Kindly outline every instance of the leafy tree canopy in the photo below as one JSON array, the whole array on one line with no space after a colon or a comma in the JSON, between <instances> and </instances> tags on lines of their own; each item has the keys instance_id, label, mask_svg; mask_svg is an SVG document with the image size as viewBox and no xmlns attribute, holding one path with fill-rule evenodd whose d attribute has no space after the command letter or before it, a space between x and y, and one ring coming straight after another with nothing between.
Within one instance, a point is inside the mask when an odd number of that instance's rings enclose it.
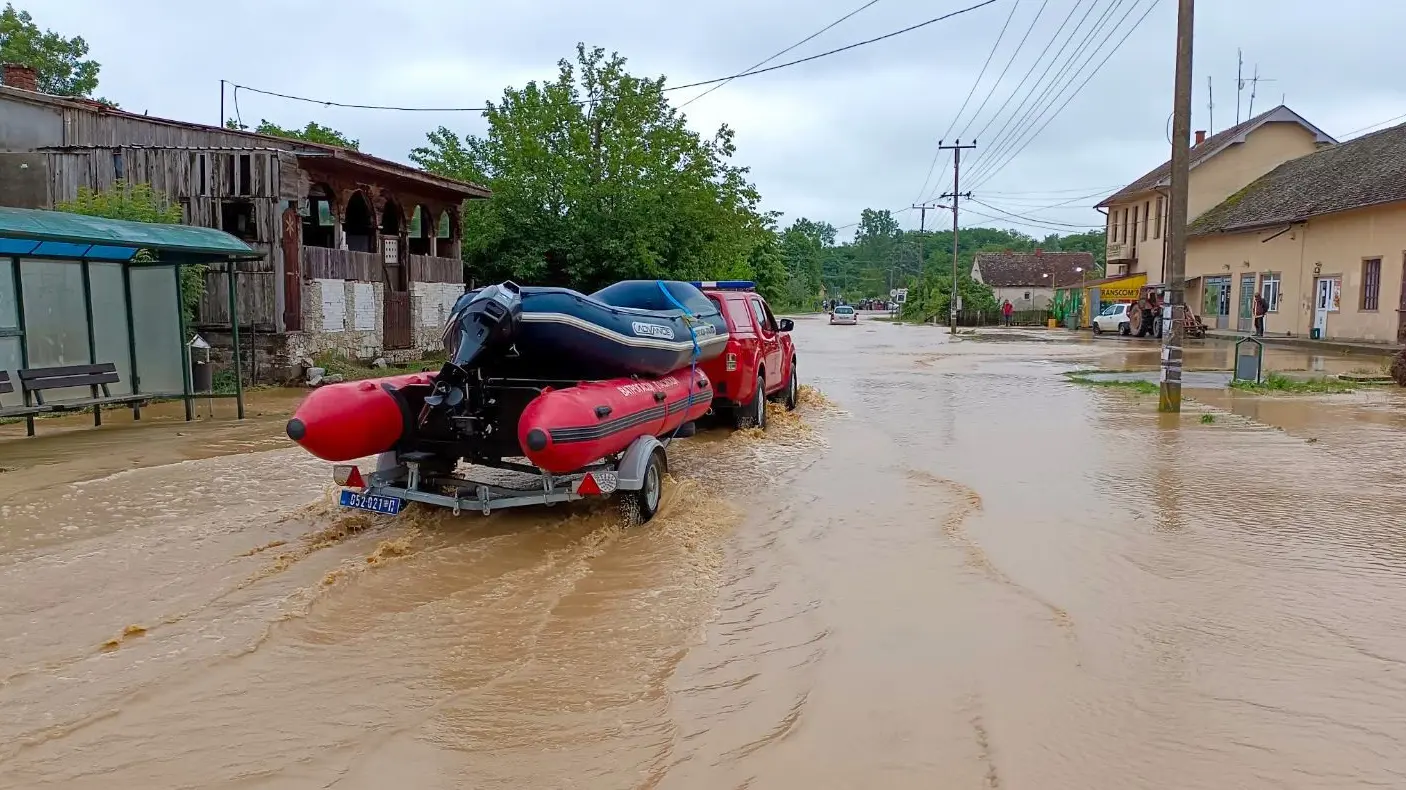
<instances>
[{"instance_id":1,"label":"leafy tree canopy","mask_svg":"<svg viewBox=\"0 0 1406 790\"><path fill-rule=\"evenodd\" d=\"M41 92L68 97L89 97L97 87L100 64L93 60L85 59L89 51L88 43L81 37L66 38L51 30L41 30L28 12L16 9L11 3L7 3L0 13L0 62L22 64L36 69L38 88Z\"/></svg>"},{"instance_id":2,"label":"leafy tree canopy","mask_svg":"<svg viewBox=\"0 0 1406 790\"><path fill-rule=\"evenodd\" d=\"M349 138L339 131L315 122L309 122L303 129L285 128L263 118L253 131L259 134L340 147L359 151L359 141ZM226 128L248 132L249 127L233 119L227 119Z\"/></svg>"},{"instance_id":3,"label":"leafy tree canopy","mask_svg":"<svg viewBox=\"0 0 1406 790\"><path fill-rule=\"evenodd\" d=\"M118 180L112 189L99 192L81 186L74 200L59 204L56 208L60 211L103 218L152 223L180 224L184 221L182 208L144 183L132 184ZM195 311L204 292L204 275L207 267L203 265L188 265L179 267L184 299L182 306L187 325L194 320ZM143 251L138 256L146 256L150 253Z\"/></svg>"},{"instance_id":4,"label":"leafy tree canopy","mask_svg":"<svg viewBox=\"0 0 1406 790\"><path fill-rule=\"evenodd\" d=\"M747 169L730 163L735 150L732 130L724 126L709 138L693 132L663 91L665 80L632 76L622 56L578 43L575 60L561 60L555 79L504 90L501 101L487 105L487 133L462 137L443 127L429 134L427 145L413 150L411 159L431 172L487 185L494 191L492 200L468 202L464 212L463 256L475 279L564 284L587 291L621 279L660 277L682 279L753 278L770 298L779 298L784 284L784 245L773 238L773 218L759 211L759 195L747 178Z\"/></svg>"}]
</instances>

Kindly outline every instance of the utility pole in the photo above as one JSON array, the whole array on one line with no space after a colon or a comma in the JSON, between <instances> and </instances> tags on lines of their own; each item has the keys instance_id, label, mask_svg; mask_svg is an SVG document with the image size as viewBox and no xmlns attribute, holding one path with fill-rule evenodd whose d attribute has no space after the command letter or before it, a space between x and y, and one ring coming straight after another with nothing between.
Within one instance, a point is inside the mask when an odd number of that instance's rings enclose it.
<instances>
[{"instance_id":1,"label":"utility pole","mask_svg":"<svg viewBox=\"0 0 1406 790\"><path fill-rule=\"evenodd\" d=\"M1185 272L1188 208L1189 153L1190 143L1194 15L1194 0L1179 0L1176 48L1169 218L1170 255L1167 280L1168 297L1163 304L1163 345L1158 409L1162 412L1179 413L1181 408L1183 342L1184 325L1175 318L1185 314Z\"/></svg>"},{"instance_id":2,"label":"utility pole","mask_svg":"<svg viewBox=\"0 0 1406 790\"><path fill-rule=\"evenodd\" d=\"M911 206L920 211L920 234L918 238L918 270L920 274L924 271L925 261L925 225L926 211L942 207L934 203L923 203ZM892 291L892 272L890 272L890 288Z\"/></svg>"},{"instance_id":3,"label":"utility pole","mask_svg":"<svg viewBox=\"0 0 1406 790\"><path fill-rule=\"evenodd\" d=\"M953 150L954 163L953 191L939 197L952 197L953 230L952 281L949 302L950 332L954 336L957 332L958 304L960 297L959 291L958 264L959 249L958 240L959 201L963 196L960 191L960 151L975 149L977 145L974 139L971 144L962 145L959 138L951 145L947 145L940 141L939 150ZM965 197L971 197L969 192Z\"/></svg>"},{"instance_id":4,"label":"utility pole","mask_svg":"<svg viewBox=\"0 0 1406 790\"><path fill-rule=\"evenodd\" d=\"M226 124L225 111L225 91L226 81L222 78L220 81L220 90L221 94L220 103L220 114L219 125L222 129Z\"/></svg>"}]
</instances>

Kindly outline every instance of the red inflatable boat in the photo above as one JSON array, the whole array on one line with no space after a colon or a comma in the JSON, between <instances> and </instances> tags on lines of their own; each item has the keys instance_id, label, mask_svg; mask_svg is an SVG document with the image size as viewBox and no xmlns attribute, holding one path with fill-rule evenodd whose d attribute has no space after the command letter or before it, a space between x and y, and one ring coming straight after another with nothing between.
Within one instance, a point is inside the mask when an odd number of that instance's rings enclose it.
<instances>
[{"instance_id":1,"label":"red inflatable boat","mask_svg":"<svg viewBox=\"0 0 1406 790\"><path fill-rule=\"evenodd\" d=\"M524 456L543 471L555 474L570 473L623 450L640 436L667 437L685 423L701 418L711 406L713 391L703 371L686 368L656 379L624 378L580 383L572 387L501 385L501 395L495 395L506 424L495 427L498 434L515 432L516 441L505 435L504 455ZM395 449L405 452L420 450L447 457L470 458L470 450L428 435L417 427L426 397L432 390L437 373L422 373L327 385L309 394L287 423L287 435L314 456L330 462L345 462Z\"/></svg>"},{"instance_id":2,"label":"red inflatable boat","mask_svg":"<svg viewBox=\"0 0 1406 790\"><path fill-rule=\"evenodd\" d=\"M539 468L556 475L577 470L594 461L622 451L639 436L667 436L685 423L702 417L711 406L712 390L707 376L701 371L687 368L657 379L617 379L584 383L564 389L545 391L529 403L518 422L517 437L526 457Z\"/></svg>"}]
</instances>

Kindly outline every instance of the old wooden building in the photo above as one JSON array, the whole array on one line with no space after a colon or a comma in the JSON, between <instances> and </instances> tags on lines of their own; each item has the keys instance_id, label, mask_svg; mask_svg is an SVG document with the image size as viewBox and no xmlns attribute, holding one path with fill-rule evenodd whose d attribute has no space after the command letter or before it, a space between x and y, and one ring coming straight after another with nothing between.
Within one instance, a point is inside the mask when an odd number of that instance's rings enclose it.
<instances>
[{"instance_id":1,"label":"old wooden building","mask_svg":"<svg viewBox=\"0 0 1406 790\"><path fill-rule=\"evenodd\" d=\"M241 331L252 332L269 366L288 366L330 350L356 357L411 356L436 344L449 306L465 289L460 252L460 208L465 200L487 198L488 189L347 149L129 113L84 100L67 99L35 92L22 69L6 67L0 93L0 205L47 209L74 198L82 187L105 191L120 181L149 184L181 205L185 223L223 229L267 254L262 262L240 266L239 315ZM223 271L210 271L196 326L217 342L230 327Z\"/></svg>"}]
</instances>

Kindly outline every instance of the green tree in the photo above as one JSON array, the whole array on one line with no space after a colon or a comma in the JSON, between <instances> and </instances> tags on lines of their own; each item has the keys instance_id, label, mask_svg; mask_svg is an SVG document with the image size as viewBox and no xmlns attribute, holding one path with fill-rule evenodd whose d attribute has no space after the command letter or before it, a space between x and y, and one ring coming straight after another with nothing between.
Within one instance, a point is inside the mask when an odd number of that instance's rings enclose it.
<instances>
[{"instance_id":1,"label":"green tree","mask_svg":"<svg viewBox=\"0 0 1406 790\"><path fill-rule=\"evenodd\" d=\"M508 89L485 110L486 133L460 138L445 127L428 134L428 145L414 149L411 159L431 172L484 184L493 189L493 199L465 204L463 255L478 280L515 279L526 282L567 284L586 291L620 279L665 277L681 279L756 278L756 266L771 267L770 253L757 250L768 242L770 220L758 211L759 195L747 179L747 169L730 163L735 150L732 130L724 126L707 139L690 130L663 92L664 80L629 75L624 57L578 43L575 61L561 60L555 80ZM767 288L775 288L774 271L764 271Z\"/></svg>"},{"instance_id":2,"label":"green tree","mask_svg":"<svg viewBox=\"0 0 1406 790\"><path fill-rule=\"evenodd\" d=\"M303 129L285 128L263 118L253 131L259 134L326 145L336 146L352 150L359 150L359 141L349 138L339 131L315 122L309 122ZM240 123L234 119L227 119L226 128L248 132L249 127Z\"/></svg>"},{"instance_id":3,"label":"green tree","mask_svg":"<svg viewBox=\"0 0 1406 790\"><path fill-rule=\"evenodd\" d=\"M183 219L182 208L153 190L149 184L129 184L119 180L111 190L98 192L85 187L80 188L76 199L58 205L57 210L72 213L103 218L152 223L181 224ZM205 290L204 277L207 267L203 265L186 265L179 268L183 291L182 309L187 325L194 320L195 311ZM150 254L142 250L138 259L150 259Z\"/></svg>"},{"instance_id":4,"label":"green tree","mask_svg":"<svg viewBox=\"0 0 1406 790\"><path fill-rule=\"evenodd\" d=\"M88 97L97 87L100 64L92 60L85 59L89 51L88 43L81 37L66 38L51 30L41 30L28 12L17 10L11 3L7 3L0 13L0 62L25 65L36 69L38 88L41 92L68 97Z\"/></svg>"}]
</instances>

